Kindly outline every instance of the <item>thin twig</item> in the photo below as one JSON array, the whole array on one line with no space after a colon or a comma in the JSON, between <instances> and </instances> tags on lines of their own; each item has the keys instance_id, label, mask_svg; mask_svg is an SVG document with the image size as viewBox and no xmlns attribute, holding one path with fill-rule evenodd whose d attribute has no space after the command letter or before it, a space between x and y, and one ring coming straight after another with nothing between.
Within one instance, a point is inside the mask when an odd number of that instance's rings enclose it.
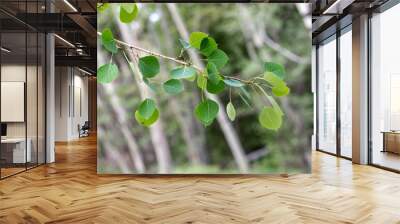
<instances>
[{"instance_id":1,"label":"thin twig","mask_svg":"<svg viewBox=\"0 0 400 224\"><path fill-rule=\"evenodd\" d=\"M201 72L202 70L198 67L187 62L171 57L145 49L131 44L125 42L117 39L113 39L120 45L122 45L139 51L144 52L151 55L166 59L171 60L179 64L181 64L187 66L191 66L197 70ZM101 36L101 33L100 32L96 33L100 36Z\"/></svg>"},{"instance_id":2,"label":"thin twig","mask_svg":"<svg viewBox=\"0 0 400 224\"><path fill-rule=\"evenodd\" d=\"M136 46L117 39L114 39L116 43L117 43L120 45L125 46L131 49L133 49L155 56L169 60L171 60L179 64L181 64L185 66L190 66L194 68L200 72L200 73L204 71L197 66L192 64L185 61L180 60L176 58L167 56L159 53L155 52ZM249 85L254 84L254 81L252 80L245 80L235 77L223 75L220 76L222 76L226 79L232 79L237 80L244 83ZM100 36L102 35L100 31L96 33Z\"/></svg>"}]
</instances>

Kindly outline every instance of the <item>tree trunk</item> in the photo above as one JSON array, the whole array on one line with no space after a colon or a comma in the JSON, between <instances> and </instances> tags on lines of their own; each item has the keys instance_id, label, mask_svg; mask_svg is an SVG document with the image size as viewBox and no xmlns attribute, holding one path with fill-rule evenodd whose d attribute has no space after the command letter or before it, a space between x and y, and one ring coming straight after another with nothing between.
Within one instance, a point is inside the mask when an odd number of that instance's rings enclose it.
<instances>
[{"instance_id":1,"label":"tree trunk","mask_svg":"<svg viewBox=\"0 0 400 224\"><path fill-rule=\"evenodd\" d=\"M251 42L252 40L255 46L256 46L258 51L261 51L263 47L263 43L275 50L283 56L292 61L296 63L309 63L307 59L299 56L291 52L287 49L282 47L279 43L275 42L271 39L270 39L263 26L257 27L256 22L250 15L248 9L244 6L238 4L238 10L240 15L243 20L242 27L243 33ZM296 136L300 135L304 128L304 121L295 110L290 102L289 97L282 97L281 100L281 105L288 118L292 121L294 128L294 132ZM308 150L306 150L303 157L303 161L307 167L310 163L308 157ZM254 57L254 53L248 52L252 57ZM252 32L253 38L249 38L249 36ZM262 30L262 32L258 32L257 30ZM306 148L301 146L302 150ZM304 24L307 22L303 20ZM307 5L305 4L299 4L302 5ZM255 60L254 58L250 59Z\"/></svg>"},{"instance_id":2,"label":"tree trunk","mask_svg":"<svg viewBox=\"0 0 400 224\"><path fill-rule=\"evenodd\" d=\"M262 49L264 44L265 44L286 58L296 63L306 63L307 60L290 51L290 50L282 46L277 42L270 38L270 37L265 30L264 26L257 26L256 21L252 18L250 13L246 5L241 4L237 4L237 9L239 13L243 25L241 26L247 31L245 32L251 34L255 46L263 53ZM261 24L265 21L260 21ZM266 58L266 55L261 55Z\"/></svg>"},{"instance_id":3,"label":"tree trunk","mask_svg":"<svg viewBox=\"0 0 400 224\"><path fill-rule=\"evenodd\" d=\"M123 174L127 174L131 173L131 169L127 164L126 159L125 157L121 155L121 153L110 144L106 138L105 140L103 140L101 144L103 144L103 145L106 150L105 149L105 154L107 161L109 160L113 161L113 164L117 164L118 168L120 169ZM98 138L100 139L104 139L105 137L103 131L99 131L101 132L98 132ZM110 128L106 125L104 125L106 129ZM99 105L101 105L101 100L99 100Z\"/></svg>"},{"instance_id":4,"label":"tree trunk","mask_svg":"<svg viewBox=\"0 0 400 224\"><path fill-rule=\"evenodd\" d=\"M159 173L163 174L171 172L172 165L171 160L170 150L168 142L163 130L163 124L161 116L160 116L159 120L150 127L150 133L151 139L155 152L156 158L158 163ZM137 43L135 32L130 32L132 27L127 25L122 25L118 18L114 16L116 25L117 24L123 41L130 43ZM133 65L135 74L134 75L140 93L141 99L154 98L146 85L143 80L140 72L137 67ZM128 53L128 57L132 60L135 55L129 54ZM114 14L118 15L116 8L114 8Z\"/></svg>"},{"instance_id":5,"label":"tree trunk","mask_svg":"<svg viewBox=\"0 0 400 224\"><path fill-rule=\"evenodd\" d=\"M202 165L206 164L207 159L207 154L203 146L204 134L204 129L201 125L200 127L202 130L196 132L195 122L193 122L194 118L193 113L189 112L195 109L185 102L184 104L189 106L182 107L182 102L175 97L171 96L169 101L170 107L173 111L178 121L181 131L183 137L185 141L188 148L188 157L191 164L196 165ZM164 36L163 46L166 50L167 55L173 55L173 46L171 38L171 34L168 28L168 21L164 19L160 21L161 23L162 32ZM151 23L149 26L154 40L157 44L159 49L162 49L160 39L155 32L154 27ZM194 100L198 102L199 97L196 91L192 92L190 101L194 99ZM161 67L162 73L168 74L165 67L163 66ZM172 67L176 65L169 62L166 64ZM162 11L161 7L158 7L161 13Z\"/></svg>"},{"instance_id":6,"label":"tree trunk","mask_svg":"<svg viewBox=\"0 0 400 224\"><path fill-rule=\"evenodd\" d=\"M234 157L240 171L240 172L245 173L249 171L249 165L242 146L237 134L235 130L229 121L224 111L224 107L217 96L210 94L206 92L206 96L211 99L217 102L222 110L218 114L217 119L222 131ZM183 39L188 40L189 38L189 34L185 25L175 4L170 2L167 6L170 13L180 35ZM197 53L190 49L189 52L190 56L194 63L203 69L204 65L200 59Z\"/></svg>"},{"instance_id":7,"label":"tree trunk","mask_svg":"<svg viewBox=\"0 0 400 224\"><path fill-rule=\"evenodd\" d=\"M304 25L309 32L310 32L309 35L311 36L312 23L311 10L311 4L305 3L296 3L296 7L299 13L303 18L303 21Z\"/></svg>"},{"instance_id":8,"label":"tree trunk","mask_svg":"<svg viewBox=\"0 0 400 224\"><path fill-rule=\"evenodd\" d=\"M113 84L108 84L102 85L99 89L99 95L102 89L110 98L110 102L112 109L115 113L119 123L120 129L125 139L129 149L130 154L136 170L139 173L145 173L145 167L141 153L134 137L131 132L129 127L126 122L127 118L124 108L122 108L117 97L115 96ZM105 60L104 60L102 55L98 53L99 64L103 64Z\"/></svg>"}]
</instances>

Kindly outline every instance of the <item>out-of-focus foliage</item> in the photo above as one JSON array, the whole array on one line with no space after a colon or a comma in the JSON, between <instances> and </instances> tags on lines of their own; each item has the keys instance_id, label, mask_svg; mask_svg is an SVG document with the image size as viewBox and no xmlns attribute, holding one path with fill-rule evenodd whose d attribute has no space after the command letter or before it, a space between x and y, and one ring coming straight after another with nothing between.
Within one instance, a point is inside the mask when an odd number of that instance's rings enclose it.
<instances>
[{"instance_id":1,"label":"out-of-focus foliage","mask_svg":"<svg viewBox=\"0 0 400 224\"><path fill-rule=\"evenodd\" d=\"M219 93L224 105L231 105L227 110L229 117L235 120L233 124L249 160L251 172L289 172L308 171L310 147L309 142L312 129L312 96L310 92L310 53L311 49L310 34L304 27L301 17L293 4L177 4L178 8L189 31L200 31L211 34L213 38L198 42L196 37L191 37L188 41L192 46L196 46L203 55L209 57L222 73L247 79L257 76L267 70L280 77L285 74L286 85L278 82L273 76L265 76L266 85L271 85L275 95L285 95L290 87L291 95L278 100L285 115L272 107L263 108L268 102L263 92L257 88L249 88L243 91L240 83L226 79L222 82L206 82L200 78L194 83L181 82L185 91L176 96L182 114L187 117L196 116L205 124L210 126L199 128L205 137L200 141L205 150L205 165L192 165L188 158L188 147L176 110L171 104L171 94L179 90L180 86L174 82L167 86L170 92L165 90L165 84L172 78L168 71L176 69L176 64L160 60L160 74L153 80L147 80L146 84L154 87L161 118L164 123L164 132L167 137L173 163L173 173L203 172L208 173L222 172L227 173L238 172L230 150L219 125L210 121L216 118L211 102L200 99L204 103L195 104L197 98L205 98L197 86L203 87L209 91L219 92L219 85L224 85L227 91ZM161 4L139 4L139 13L130 27L135 45L174 57L181 54L182 47L187 48L186 42L181 38L166 6ZM139 89L123 57L118 56L113 60L120 68L120 75L115 80L115 93L128 116L127 122L143 156L148 172L156 172L154 148L148 130L138 125L134 113L142 101L139 96ZM118 127L113 123L118 115L111 110L110 97L100 91L100 97L103 104L99 106L99 124L107 135L103 136L99 145L99 170L110 172L120 172L118 164L107 156L110 151L115 150L126 156L124 162L133 167L131 159L128 160L129 148ZM257 43L257 38L251 38L253 34L248 32L243 28L250 25L257 26L258 32L265 32L271 39L303 58L304 63L297 63L289 60L280 53L264 43ZM108 27L114 31L115 38L122 38L115 24L119 12L112 4L98 16L98 30ZM277 132L264 129L258 122L264 123L266 118L264 114L272 115L277 117L284 116L285 121ZM243 19L240 15L240 7L245 7L252 17L251 21ZM215 46L227 52L215 52ZM286 73L276 64L282 64L286 69ZM98 54L109 55L103 50L99 50ZM194 106L208 104L198 109ZM248 91L253 97L246 97ZM101 142L109 142L108 147ZM263 64L267 61L277 63ZM152 75L151 71L143 72ZM276 121L271 129L277 126Z\"/></svg>"}]
</instances>

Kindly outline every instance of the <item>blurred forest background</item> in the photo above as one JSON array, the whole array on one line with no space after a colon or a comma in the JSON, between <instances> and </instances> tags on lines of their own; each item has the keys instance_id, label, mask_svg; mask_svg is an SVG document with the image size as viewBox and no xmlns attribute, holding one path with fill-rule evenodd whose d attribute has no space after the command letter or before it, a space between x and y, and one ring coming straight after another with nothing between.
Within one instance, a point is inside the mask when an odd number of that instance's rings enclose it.
<instances>
[{"instance_id":1,"label":"blurred forest background","mask_svg":"<svg viewBox=\"0 0 400 224\"><path fill-rule=\"evenodd\" d=\"M168 95L162 91L151 92L155 99L160 110L160 118L155 125L148 128L139 125L133 115L141 100L141 91L146 91L147 86L136 82L122 54L115 55L113 61L119 65L120 76L110 84L98 84L98 173L287 173L310 172L310 143L313 119L313 100L311 92L311 35L310 31L311 19L305 15L309 5L259 3L243 4L194 4L190 3L168 4L140 3L138 17L133 23L124 24L119 21L119 4L111 4L110 8L98 14L98 32L108 26L113 32L115 38L140 47L174 57L179 55L181 48L179 38L187 40L187 34L196 31L201 31L209 34L227 54L230 59L222 72L227 75L240 74L241 78L248 79L262 73L264 62L269 61L279 63L286 67L286 81L291 90L290 96L277 99L285 114L282 127L277 131L271 131L264 128L258 123L258 115L265 101L254 93L248 107L234 90L231 97L237 111L237 119L232 123L226 119L224 106L220 107L219 115L212 125L205 127L196 120L193 113L195 107L201 99L200 92L195 82L185 81L185 92L175 96ZM170 61L160 59L161 73L153 82L155 88L161 88L161 84L168 79L168 72L178 66ZM111 55L105 51L98 40L98 66L109 61ZM217 96L224 105L229 102L229 90L225 90ZM203 64L202 60L192 56L193 64Z\"/></svg>"}]
</instances>

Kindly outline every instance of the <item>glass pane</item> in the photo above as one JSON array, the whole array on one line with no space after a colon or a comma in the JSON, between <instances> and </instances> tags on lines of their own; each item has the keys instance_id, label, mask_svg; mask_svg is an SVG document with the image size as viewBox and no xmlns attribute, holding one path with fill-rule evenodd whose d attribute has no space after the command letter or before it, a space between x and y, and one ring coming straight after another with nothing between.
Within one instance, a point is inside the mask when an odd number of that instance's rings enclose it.
<instances>
[{"instance_id":1,"label":"glass pane","mask_svg":"<svg viewBox=\"0 0 400 224\"><path fill-rule=\"evenodd\" d=\"M45 163L45 68L45 56L46 58L45 49L45 34L39 34L38 51L39 62L38 65L38 98L38 163L41 164Z\"/></svg>"},{"instance_id":2,"label":"glass pane","mask_svg":"<svg viewBox=\"0 0 400 224\"><path fill-rule=\"evenodd\" d=\"M37 160L38 156L37 152L38 148L37 139L38 126L37 121L38 109L37 105L38 101L38 90L37 86L38 74L38 66L37 68L38 60L38 48L37 50L38 42L38 36L36 32L28 32L27 35L28 52L27 73L27 93L26 97L27 109L27 134L28 150L30 147L30 161L28 160L27 168L33 167L37 165Z\"/></svg>"},{"instance_id":3,"label":"glass pane","mask_svg":"<svg viewBox=\"0 0 400 224\"><path fill-rule=\"evenodd\" d=\"M340 70L341 68L340 77L340 110L341 132L341 155L351 158L352 156L352 34L351 30L343 34L340 38Z\"/></svg>"},{"instance_id":4,"label":"glass pane","mask_svg":"<svg viewBox=\"0 0 400 224\"><path fill-rule=\"evenodd\" d=\"M336 42L334 38L333 40L323 45L320 45L318 49L318 110L319 114L318 121L318 146L320 150L326 151L332 153L336 153Z\"/></svg>"},{"instance_id":5,"label":"glass pane","mask_svg":"<svg viewBox=\"0 0 400 224\"><path fill-rule=\"evenodd\" d=\"M3 177L11 175L25 170L26 162L30 162L31 157L30 144L26 142L26 130L25 107L26 75L26 36L25 32L2 32L1 37L1 44L2 48L7 50L1 50L1 119L2 129L1 150L2 168L1 172Z\"/></svg>"},{"instance_id":6,"label":"glass pane","mask_svg":"<svg viewBox=\"0 0 400 224\"><path fill-rule=\"evenodd\" d=\"M27 29L27 52L28 56L27 67L27 97L26 101L27 107L27 141L31 152L30 156L31 156L30 162L27 163L27 167L29 168L37 166L38 162L38 96L38 75L39 71L38 68L39 60L38 53L39 37L37 31L33 29ZM39 9L39 5L37 1L32 2L27 2L26 13L38 13ZM38 16L35 16L30 19L33 20L38 20ZM30 21L36 23L39 21Z\"/></svg>"},{"instance_id":7,"label":"glass pane","mask_svg":"<svg viewBox=\"0 0 400 224\"><path fill-rule=\"evenodd\" d=\"M372 124L371 129L372 137L372 163L393 169L400 170L400 106L398 97L400 94L400 64L398 58L398 54L400 47L398 40L400 39L400 33L393 27L397 27L400 20L400 5L397 5L392 8L380 14L375 15L372 19L372 66L372 78L371 82L372 94L371 105L372 111L371 116Z\"/></svg>"}]
</instances>

